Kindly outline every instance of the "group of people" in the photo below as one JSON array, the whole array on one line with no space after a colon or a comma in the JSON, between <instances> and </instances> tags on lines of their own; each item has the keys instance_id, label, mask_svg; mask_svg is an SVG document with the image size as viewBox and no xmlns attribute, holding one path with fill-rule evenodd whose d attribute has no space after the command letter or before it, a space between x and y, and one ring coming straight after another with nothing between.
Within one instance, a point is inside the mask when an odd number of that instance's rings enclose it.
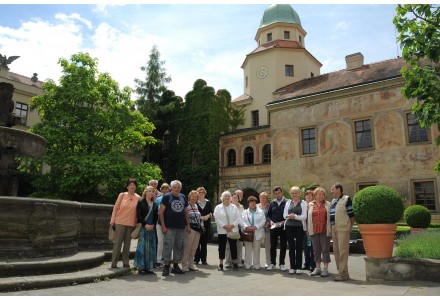
<instances>
[{"instance_id":1,"label":"group of people","mask_svg":"<svg viewBox=\"0 0 440 300\"><path fill-rule=\"evenodd\" d=\"M290 189L291 199L286 199L280 186L273 187L274 200L270 202L268 193L262 192L257 200L253 195L247 198L248 208L244 209L240 202L243 198L243 193L240 189L232 193L226 190L221 194L220 203L213 209L211 202L205 198L206 190L202 187L189 193L188 198L180 193L182 186L181 181L175 180L169 185L165 183L157 191L157 181L153 180L143 192L142 197L135 193L137 183L135 179L129 179L127 183L127 192L119 195L114 207L110 224L115 230L115 234L111 267L116 268L122 247L122 262L124 267L129 267L129 256L131 233L137 224L141 224L134 264L140 274L151 274L154 267L163 267L162 275L167 277L170 273L181 274L190 271L198 271L197 264L207 264L207 243L211 228L211 218L215 216L218 238L219 272L230 266L235 271L240 267L260 269L260 250L263 239L265 251L265 267L269 272L275 268L279 240L279 269L286 272L285 256L289 245L289 274L302 274L302 270L310 270L312 276L329 277L328 267L330 260L330 242L332 238L334 256L338 273L335 277L334 281L344 281L350 278L348 273L349 235L354 222L354 216L351 197L343 194L343 186L336 182L330 190L334 197L331 202L325 201L326 191L321 187L305 191L305 200L301 200L301 189L295 186ZM242 257L243 245L245 250L244 261ZM251 237L241 239L242 235ZM305 261L303 266L303 253Z\"/></svg>"},{"instance_id":2,"label":"group of people","mask_svg":"<svg viewBox=\"0 0 440 300\"><path fill-rule=\"evenodd\" d=\"M180 193L182 186L181 182L177 180L172 181L170 185L165 183L161 185L160 191L157 190L158 180L151 180L140 197L136 192L138 182L132 178L127 181L127 191L119 195L113 209L110 225L114 231L113 251L111 262L111 268L116 268L122 252L122 259L123 267L129 267L129 256L132 234L138 223L140 228L133 266L137 268L139 274L153 274L152 268L163 267L163 276L167 276L171 273L182 274L191 270L197 271L196 263L207 264L207 242L212 214L212 204L205 198L206 190L202 187L189 193L188 198ZM179 262L182 262L182 268L179 267Z\"/></svg>"}]
</instances>

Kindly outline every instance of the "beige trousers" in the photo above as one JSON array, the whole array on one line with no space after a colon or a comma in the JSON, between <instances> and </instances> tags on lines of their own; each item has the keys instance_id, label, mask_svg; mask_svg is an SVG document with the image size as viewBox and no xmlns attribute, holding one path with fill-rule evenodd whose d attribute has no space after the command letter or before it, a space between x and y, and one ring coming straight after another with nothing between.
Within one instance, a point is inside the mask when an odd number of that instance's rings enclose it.
<instances>
[{"instance_id":1,"label":"beige trousers","mask_svg":"<svg viewBox=\"0 0 440 300\"><path fill-rule=\"evenodd\" d=\"M115 233L111 263L114 266L116 266L119 260L121 252L122 245L123 243L122 255L122 259L123 265L129 265L130 244L132 239L131 234L134 229L134 227L116 224L115 227Z\"/></svg>"},{"instance_id":2,"label":"beige trousers","mask_svg":"<svg viewBox=\"0 0 440 300\"><path fill-rule=\"evenodd\" d=\"M349 244L350 238L349 240L350 232L348 231L337 231L332 224L332 229L333 251L334 255L337 269L340 275L344 276L348 276L348 264L349 248Z\"/></svg>"},{"instance_id":3,"label":"beige trousers","mask_svg":"<svg viewBox=\"0 0 440 300\"><path fill-rule=\"evenodd\" d=\"M184 251L182 263L182 269L187 272L189 268L194 269L194 256L196 251L199 244L200 237L200 233L192 229L191 229L189 235L187 232L185 238Z\"/></svg>"}]
</instances>

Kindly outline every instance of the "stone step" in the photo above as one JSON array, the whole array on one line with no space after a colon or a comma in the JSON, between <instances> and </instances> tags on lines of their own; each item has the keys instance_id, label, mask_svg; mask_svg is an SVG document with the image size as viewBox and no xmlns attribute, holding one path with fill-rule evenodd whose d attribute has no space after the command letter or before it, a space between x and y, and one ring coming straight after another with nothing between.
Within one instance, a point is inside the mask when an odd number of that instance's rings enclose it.
<instances>
[{"instance_id":1,"label":"stone step","mask_svg":"<svg viewBox=\"0 0 440 300\"><path fill-rule=\"evenodd\" d=\"M117 277L129 274L132 272L131 268L118 268L112 269L108 262L102 262L100 265L91 269L83 270L75 272L67 272L59 274L34 275L26 276L15 276L3 278L0 279L0 292L17 291L22 290L37 289L72 285L95 282L108 280L111 278Z\"/></svg>"}]
</instances>

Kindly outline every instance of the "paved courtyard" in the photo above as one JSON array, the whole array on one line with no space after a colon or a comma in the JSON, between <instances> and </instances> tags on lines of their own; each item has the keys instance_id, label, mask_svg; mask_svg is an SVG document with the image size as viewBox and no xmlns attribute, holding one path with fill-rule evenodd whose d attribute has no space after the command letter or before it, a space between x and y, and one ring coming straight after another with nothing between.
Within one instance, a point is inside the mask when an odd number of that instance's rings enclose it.
<instances>
[{"instance_id":1,"label":"paved courtyard","mask_svg":"<svg viewBox=\"0 0 440 300\"><path fill-rule=\"evenodd\" d=\"M228 269L222 272L217 271L218 258L217 245L211 243L208 247L208 265L198 265L200 271L187 273L183 275L177 275L171 274L167 277L161 277L162 269L154 269L155 275L137 275L135 271L130 275L108 280L101 280L94 283L75 285L52 288L2 293L0 297L9 296L146 296L152 295L165 296L268 296L349 296L353 295L362 296L440 296L440 287L438 283L417 281L375 283L365 282L365 270L364 255L358 254L351 254L349 258L349 269L352 280L345 282L333 282L333 276L336 271L335 264L331 262L329 270L331 274L328 278L311 277L309 272L305 272L301 275L291 275L280 270L268 271L264 269L258 270L247 270L240 268L238 272ZM261 248L261 261L264 266L264 249ZM288 262L288 253L285 261Z\"/></svg>"}]
</instances>

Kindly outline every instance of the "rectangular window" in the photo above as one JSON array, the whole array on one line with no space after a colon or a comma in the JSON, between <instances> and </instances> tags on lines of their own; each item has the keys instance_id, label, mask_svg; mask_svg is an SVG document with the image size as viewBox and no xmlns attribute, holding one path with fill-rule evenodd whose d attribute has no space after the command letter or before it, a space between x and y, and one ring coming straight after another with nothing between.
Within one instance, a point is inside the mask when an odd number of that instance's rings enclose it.
<instances>
[{"instance_id":1,"label":"rectangular window","mask_svg":"<svg viewBox=\"0 0 440 300\"><path fill-rule=\"evenodd\" d=\"M17 102L16 105L15 109L15 113L16 115L21 117L20 120L20 124L26 126L27 122L28 105L23 103Z\"/></svg>"},{"instance_id":2,"label":"rectangular window","mask_svg":"<svg viewBox=\"0 0 440 300\"><path fill-rule=\"evenodd\" d=\"M285 65L285 76L294 76L294 66L292 65Z\"/></svg>"},{"instance_id":3,"label":"rectangular window","mask_svg":"<svg viewBox=\"0 0 440 300\"><path fill-rule=\"evenodd\" d=\"M415 203L413 204L425 206L427 208L431 211L436 211L436 199L434 182L432 181L422 181L418 182L413 182L413 186Z\"/></svg>"},{"instance_id":4,"label":"rectangular window","mask_svg":"<svg viewBox=\"0 0 440 300\"><path fill-rule=\"evenodd\" d=\"M408 112L407 117L407 121L408 139L409 143L413 143L424 142L429 141L428 132L427 128L425 128L421 127L419 122L416 118L414 114Z\"/></svg>"},{"instance_id":5,"label":"rectangular window","mask_svg":"<svg viewBox=\"0 0 440 300\"><path fill-rule=\"evenodd\" d=\"M316 154L316 143L315 132L315 128L307 128L301 130L302 148L302 155L311 155Z\"/></svg>"},{"instance_id":6,"label":"rectangular window","mask_svg":"<svg viewBox=\"0 0 440 300\"><path fill-rule=\"evenodd\" d=\"M357 191L359 191L367 187L374 186L378 185L376 184L378 183L358 183L357 186Z\"/></svg>"},{"instance_id":7,"label":"rectangular window","mask_svg":"<svg viewBox=\"0 0 440 300\"><path fill-rule=\"evenodd\" d=\"M288 31L284 31L284 39L289 40L290 40L290 32Z\"/></svg>"},{"instance_id":8,"label":"rectangular window","mask_svg":"<svg viewBox=\"0 0 440 300\"><path fill-rule=\"evenodd\" d=\"M372 137L371 121L368 119L366 120L362 120L358 121L354 121L355 127L356 149L369 149L373 148Z\"/></svg>"},{"instance_id":9,"label":"rectangular window","mask_svg":"<svg viewBox=\"0 0 440 300\"><path fill-rule=\"evenodd\" d=\"M272 40L272 33L268 33L267 36L267 42L273 41Z\"/></svg>"},{"instance_id":10,"label":"rectangular window","mask_svg":"<svg viewBox=\"0 0 440 300\"><path fill-rule=\"evenodd\" d=\"M257 110L251 112L252 114L252 127L258 127L259 125L259 111Z\"/></svg>"}]
</instances>

